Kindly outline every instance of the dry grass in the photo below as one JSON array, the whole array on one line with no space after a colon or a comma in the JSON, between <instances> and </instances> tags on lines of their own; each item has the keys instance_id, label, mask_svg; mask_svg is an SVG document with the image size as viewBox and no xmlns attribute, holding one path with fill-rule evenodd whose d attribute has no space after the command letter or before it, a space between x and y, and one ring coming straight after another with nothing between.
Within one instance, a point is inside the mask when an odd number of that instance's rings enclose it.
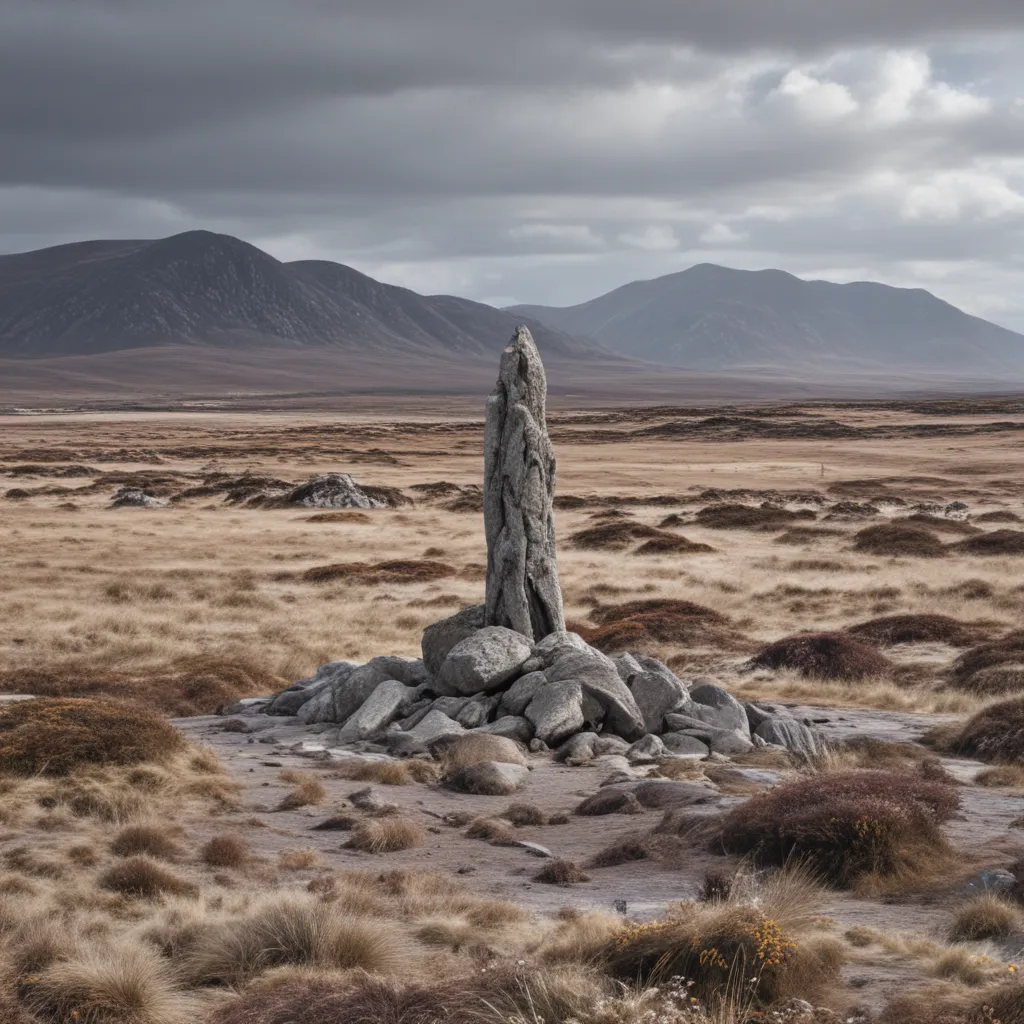
<instances>
[{"instance_id":1,"label":"dry grass","mask_svg":"<svg viewBox=\"0 0 1024 1024\"><path fill-rule=\"evenodd\" d=\"M183 851L178 839L181 833L180 827L154 824L136 824L121 830L110 844L111 853L119 857L129 857L139 855L144 855L163 860L176 860L182 855Z\"/></svg>"},{"instance_id":2,"label":"dry grass","mask_svg":"<svg viewBox=\"0 0 1024 1024\"><path fill-rule=\"evenodd\" d=\"M954 942L975 941L1004 938L1020 930L1023 918L1020 907L1004 901L987 893L958 908L950 928L949 939Z\"/></svg>"},{"instance_id":3,"label":"dry grass","mask_svg":"<svg viewBox=\"0 0 1024 1024\"><path fill-rule=\"evenodd\" d=\"M508 821L516 827L531 826L542 826L549 823L549 815L536 805L525 803L513 803L501 813L500 817Z\"/></svg>"},{"instance_id":4,"label":"dry grass","mask_svg":"<svg viewBox=\"0 0 1024 1024\"><path fill-rule=\"evenodd\" d=\"M69 699L43 698L0 707L0 770L23 775L66 775L81 765L124 765L163 760L184 747L184 740L177 731L154 713L141 708L103 699Z\"/></svg>"},{"instance_id":5,"label":"dry grass","mask_svg":"<svg viewBox=\"0 0 1024 1024\"><path fill-rule=\"evenodd\" d=\"M492 818L478 817L469 822L465 835L469 838L485 840L495 845L511 845L516 842L518 838L509 823L503 820Z\"/></svg>"},{"instance_id":6,"label":"dry grass","mask_svg":"<svg viewBox=\"0 0 1024 1024\"><path fill-rule=\"evenodd\" d=\"M312 583L326 583L342 580L368 585L382 584L387 585L420 583L456 576L458 570L450 564L431 560L414 560L410 559L368 563L355 562L334 564L308 569L303 575L304 581Z\"/></svg>"},{"instance_id":7,"label":"dry grass","mask_svg":"<svg viewBox=\"0 0 1024 1024\"><path fill-rule=\"evenodd\" d=\"M280 772L280 780L295 787L283 797L277 806L278 811L294 810L306 806L314 806L323 803L327 798L327 790L322 781L315 776L310 774L290 769Z\"/></svg>"},{"instance_id":8,"label":"dry grass","mask_svg":"<svg viewBox=\"0 0 1024 1024\"><path fill-rule=\"evenodd\" d=\"M280 869L286 871L299 871L315 869L323 865L323 855L317 850L307 848L303 849L285 850L278 855L277 864Z\"/></svg>"},{"instance_id":9,"label":"dry grass","mask_svg":"<svg viewBox=\"0 0 1024 1024\"><path fill-rule=\"evenodd\" d=\"M391 853L410 849L420 845L425 841L426 835L424 829L416 822L398 815L364 821L354 829L347 845L352 849L374 854Z\"/></svg>"},{"instance_id":10,"label":"dry grass","mask_svg":"<svg viewBox=\"0 0 1024 1024\"><path fill-rule=\"evenodd\" d=\"M551 884L565 887L590 881L590 879L577 864L571 861L560 859L554 859L549 862L539 871L533 877L535 881L546 884Z\"/></svg>"},{"instance_id":11,"label":"dry grass","mask_svg":"<svg viewBox=\"0 0 1024 1024\"><path fill-rule=\"evenodd\" d=\"M133 856L111 866L100 877L99 882L102 887L130 898L153 899L166 894L180 896L198 896L199 889L193 884L172 873L155 861L145 856Z\"/></svg>"},{"instance_id":12,"label":"dry grass","mask_svg":"<svg viewBox=\"0 0 1024 1024\"><path fill-rule=\"evenodd\" d=\"M438 766L423 760L412 759L400 761L371 761L353 760L348 763L343 762L331 772L331 776L354 781L373 782L383 785L395 786L436 781L440 774Z\"/></svg>"},{"instance_id":13,"label":"dry grass","mask_svg":"<svg viewBox=\"0 0 1024 1024\"><path fill-rule=\"evenodd\" d=\"M452 776L463 768L486 761L523 765L527 763L526 756L519 744L508 738L481 733L457 737L445 750L441 762L441 775L445 778Z\"/></svg>"},{"instance_id":14,"label":"dry grass","mask_svg":"<svg viewBox=\"0 0 1024 1024\"><path fill-rule=\"evenodd\" d=\"M212 837L203 846L200 853L201 858L206 865L216 868L243 868L251 861L252 853L248 844L245 840L238 836L230 834L224 834Z\"/></svg>"},{"instance_id":15,"label":"dry grass","mask_svg":"<svg viewBox=\"0 0 1024 1024\"><path fill-rule=\"evenodd\" d=\"M958 647L967 647L987 639L993 627L983 623L965 623L948 616L918 613L886 616L849 627L846 632L868 643L884 646L919 643L943 643Z\"/></svg>"}]
</instances>

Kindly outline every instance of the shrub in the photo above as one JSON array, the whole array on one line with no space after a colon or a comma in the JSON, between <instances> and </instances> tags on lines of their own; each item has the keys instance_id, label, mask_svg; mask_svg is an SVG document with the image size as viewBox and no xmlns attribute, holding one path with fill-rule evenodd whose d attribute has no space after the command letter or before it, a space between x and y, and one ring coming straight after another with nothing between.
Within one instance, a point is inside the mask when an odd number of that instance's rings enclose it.
<instances>
[{"instance_id":1,"label":"shrub","mask_svg":"<svg viewBox=\"0 0 1024 1024\"><path fill-rule=\"evenodd\" d=\"M784 530L797 522L817 519L815 513L808 510L792 511L772 506L762 506L758 507L735 504L708 505L696 513L696 522L703 526L715 529L742 529L767 532L776 532Z\"/></svg>"},{"instance_id":2,"label":"shrub","mask_svg":"<svg viewBox=\"0 0 1024 1024\"><path fill-rule=\"evenodd\" d=\"M104 888L128 897L135 898L152 899L164 894L198 897L198 888L191 883L173 874L157 863L144 856L134 856L112 866L100 876L100 884Z\"/></svg>"},{"instance_id":3,"label":"shrub","mask_svg":"<svg viewBox=\"0 0 1024 1024\"><path fill-rule=\"evenodd\" d=\"M0 770L20 775L66 775L83 766L127 765L147 761L162 761L185 746L185 741L179 732L156 714L138 707L109 700L88 698L40 698L18 702L0 708Z\"/></svg>"},{"instance_id":4,"label":"shrub","mask_svg":"<svg viewBox=\"0 0 1024 1024\"><path fill-rule=\"evenodd\" d=\"M952 547L955 551L972 555L991 556L1019 555L1024 554L1024 531L1008 529L1002 529L985 533L981 533L956 543Z\"/></svg>"},{"instance_id":5,"label":"shrub","mask_svg":"<svg viewBox=\"0 0 1024 1024\"><path fill-rule=\"evenodd\" d=\"M950 941L958 942L1005 938L1019 929L1021 922L1021 913L1019 908L1005 902L990 894L985 894L958 908L950 930Z\"/></svg>"},{"instance_id":6,"label":"shrub","mask_svg":"<svg viewBox=\"0 0 1024 1024\"><path fill-rule=\"evenodd\" d=\"M201 850L200 855L204 863L211 867L220 868L242 868L251 860L251 853L247 843L240 837L229 834L221 834L213 837L205 843Z\"/></svg>"},{"instance_id":7,"label":"shrub","mask_svg":"<svg viewBox=\"0 0 1024 1024\"><path fill-rule=\"evenodd\" d=\"M491 818L479 817L470 822L465 834L469 838L474 838L488 841L495 845L511 845L519 841L509 824L505 821Z\"/></svg>"},{"instance_id":8,"label":"shrub","mask_svg":"<svg viewBox=\"0 0 1024 1024\"><path fill-rule=\"evenodd\" d=\"M942 557L946 554L946 549L941 540L928 530L921 527L898 523L886 523L867 527L857 532L854 541L855 550L879 556Z\"/></svg>"},{"instance_id":9,"label":"shrub","mask_svg":"<svg viewBox=\"0 0 1024 1024\"><path fill-rule=\"evenodd\" d=\"M111 843L110 848L114 856L127 857L138 855L147 855L158 859L173 860L180 856L182 851L173 836L181 830L168 826L138 824L129 826L121 830Z\"/></svg>"},{"instance_id":10,"label":"shrub","mask_svg":"<svg viewBox=\"0 0 1024 1024\"><path fill-rule=\"evenodd\" d=\"M937 642L959 647L966 647L985 639L988 629L982 624L964 623L947 616L935 614L902 614L873 619L847 628L847 633L867 642L881 646L892 646L902 644Z\"/></svg>"},{"instance_id":11,"label":"shrub","mask_svg":"<svg viewBox=\"0 0 1024 1024\"><path fill-rule=\"evenodd\" d=\"M303 573L305 582L318 583L346 580L367 585L386 584L402 584L432 581L457 575L457 569L448 563L430 560L396 560L376 563L351 562L314 567Z\"/></svg>"},{"instance_id":12,"label":"shrub","mask_svg":"<svg viewBox=\"0 0 1024 1024\"><path fill-rule=\"evenodd\" d=\"M280 689L283 680L248 658L207 655L195 655L177 659L168 664L131 670L114 669L108 665L75 660L47 664L39 668L22 668L0 671L0 691L29 693L50 697L108 698L128 701L138 706L172 716L188 716L214 713L221 707L238 699Z\"/></svg>"},{"instance_id":13,"label":"shrub","mask_svg":"<svg viewBox=\"0 0 1024 1024\"><path fill-rule=\"evenodd\" d=\"M782 866L794 859L802 861L836 887L849 887L872 876L878 881L903 881L941 864L947 866L952 855L939 827L960 806L959 792L946 780L926 778L925 774L867 770L831 772L789 782L753 797L727 814L716 843L727 852L751 857L755 864Z\"/></svg>"},{"instance_id":14,"label":"shrub","mask_svg":"<svg viewBox=\"0 0 1024 1024\"><path fill-rule=\"evenodd\" d=\"M420 824L398 815L364 821L354 830L347 846L353 849L376 854L402 851L421 845L427 836Z\"/></svg>"},{"instance_id":15,"label":"shrub","mask_svg":"<svg viewBox=\"0 0 1024 1024\"><path fill-rule=\"evenodd\" d=\"M965 723L945 744L951 753L988 762L1009 764L1024 761L1024 697L987 706Z\"/></svg>"},{"instance_id":16,"label":"shrub","mask_svg":"<svg viewBox=\"0 0 1024 1024\"><path fill-rule=\"evenodd\" d=\"M718 648L734 648L744 641L729 624L726 617L715 611L689 601L672 599L651 599L596 607L589 617L598 625L595 629L583 628L580 632L584 640L603 651L642 650L658 644L680 644L688 646L712 646Z\"/></svg>"},{"instance_id":17,"label":"shrub","mask_svg":"<svg viewBox=\"0 0 1024 1024\"><path fill-rule=\"evenodd\" d=\"M792 669L806 677L839 680L856 680L885 673L892 668L891 662L872 647L842 633L797 634L775 642L762 649L750 662L752 667L770 669Z\"/></svg>"},{"instance_id":18,"label":"shrub","mask_svg":"<svg viewBox=\"0 0 1024 1024\"><path fill-rule=\"evenodd\" d=\"M534 876L534 880L541 883L568 886L589 881L589 877L572 861L560 859L555 859L550 861Z\"/></svg>"},{"instance_id":19,"label":"shrub","mask_svg":"<svg viewBox=\"0 0 1024 1024\"><path fill-rule=\"evenodd\" d=\"M958 657L950 667L950 684L956 689L983 695L1004 693L1024 688L1024 631L1017 631L991 642L974 647Z\"/></svg>"}]
</instances>

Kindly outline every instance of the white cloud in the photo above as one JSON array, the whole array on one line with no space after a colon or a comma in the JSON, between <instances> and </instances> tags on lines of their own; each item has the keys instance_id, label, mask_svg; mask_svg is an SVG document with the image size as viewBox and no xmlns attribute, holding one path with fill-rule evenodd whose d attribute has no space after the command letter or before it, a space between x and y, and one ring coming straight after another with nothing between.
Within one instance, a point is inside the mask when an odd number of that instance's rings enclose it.
<instances>
[{"instance_id":1,"label":"white cloud","mask_svg":"<svg viewBox=\"0 0 1024 1024\"><path fill-rule=\"evenodd\" d=\"M679 246L678 238L673 230L665 225L649 225L641 233L623 233L618 236L621 241L630 247L650 252L668 252L676 250Z\"/></svg>"},{"instance_id":2,"label":"white cloud","mask_svg":"<svg viewBox=\"0 0 1024 1024\"><path fill-rule=\"evenodd\" d=\"M775 92L776 96L790 99L800 113L814 120L837 120L845 117L858 110L858 104L847 87L839 83L818 79L798 68L794 68L786 73Z\"/></svg>"},{"instance_id":3,"label":"white cloud","mask_svg":"<svg viewBox=\"0 0 1024 1024\"><path fill-rule=\"evenodd\" d=\"M709 227L699 235L699 241L711 245L733 245L745 241L749 238L749 233L737 231L729 225L721 222L717 222Z\"/></svg>"}]
</instances>

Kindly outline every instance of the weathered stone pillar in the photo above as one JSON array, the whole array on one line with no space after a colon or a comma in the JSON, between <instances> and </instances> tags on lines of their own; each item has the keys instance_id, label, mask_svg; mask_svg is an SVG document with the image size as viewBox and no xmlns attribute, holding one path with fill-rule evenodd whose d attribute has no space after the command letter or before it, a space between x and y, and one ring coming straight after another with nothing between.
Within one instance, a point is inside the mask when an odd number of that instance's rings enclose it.
<instances>
[{"instance_id":1,"label":"weathered stone pillar","mask_svg":"<svg viewBox=\"0 0 1024 1024\"><path fill-rule=\"evenodd\" d=\"M546 426L546 373L529 330L521 325L502 354L498 381L486 404L484 497L484 517L488 553L485 625L506 626L536 640L564 627L563 606L557 572L553 507L555 459Z\"/></svg>"}]
</instances>

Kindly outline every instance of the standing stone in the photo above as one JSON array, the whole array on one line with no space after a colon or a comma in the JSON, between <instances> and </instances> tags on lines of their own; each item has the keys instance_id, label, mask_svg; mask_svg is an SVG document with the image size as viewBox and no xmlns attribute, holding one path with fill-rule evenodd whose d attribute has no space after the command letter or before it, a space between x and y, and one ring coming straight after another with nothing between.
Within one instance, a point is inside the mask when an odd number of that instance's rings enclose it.
<instances>
[{"instance_id":1,"label":"standing stone","mask_svg":"<svg viewBox=\"0 0 1024 1024\"><path fill-rule=\"evenodd\" d=\"M488 553L485 624L508 627L535 641L564 628L563 607L557 572L553 507L555 459L546 426L546 375L531 333L521 325L502 354L497 384L486 404L485 443L484 514Z\"/></svg>"}]
</instances>

